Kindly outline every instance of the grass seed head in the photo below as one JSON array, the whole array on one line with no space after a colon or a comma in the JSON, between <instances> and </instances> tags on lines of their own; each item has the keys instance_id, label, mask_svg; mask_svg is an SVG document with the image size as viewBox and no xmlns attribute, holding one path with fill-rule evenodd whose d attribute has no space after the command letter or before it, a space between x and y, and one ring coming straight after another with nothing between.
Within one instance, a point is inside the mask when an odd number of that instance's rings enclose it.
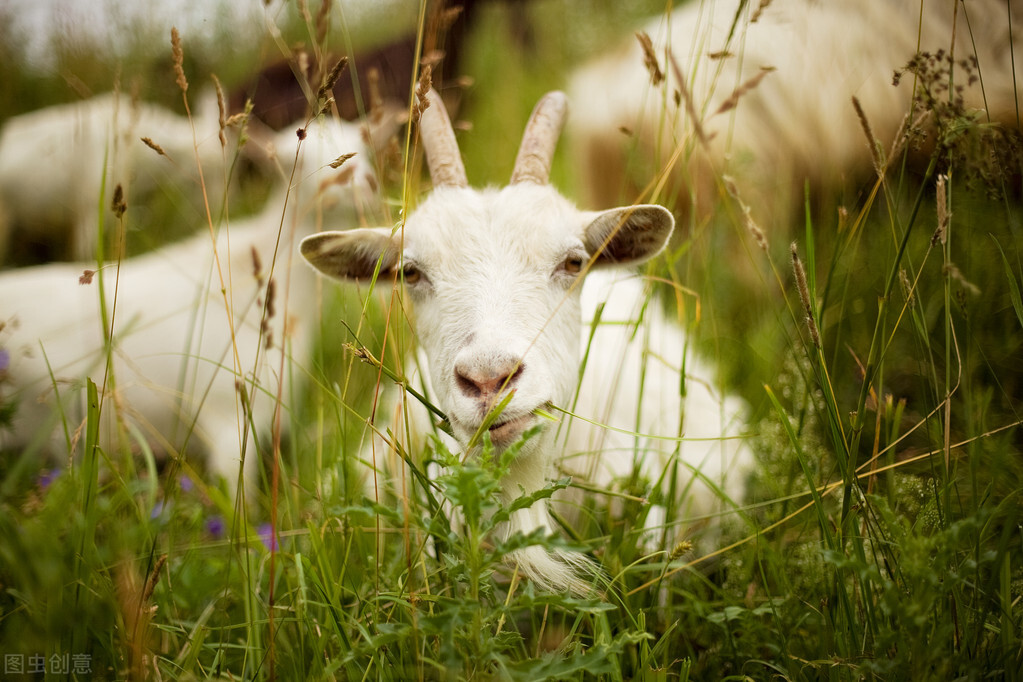
<instances>
[{"instance_id":1,"label":"grass seed head","mask_svg":"<svg viewBox=\"0 0 1023 682\"><path fill-rule=\"evenodd\" d=\"M328 165L333 169L337 169L341 167L345 162L356 156L356 152L352 152L343 154L338 157L332 162Z\"/></svg>"},{"instance_id":2,"label":"grass seed head","mask_svg":"<svg viewBox=\"0 0 1023 682\"><path fill-rule=\"evenodd\" d=\"M369 108L370 120L375 123L379 123L382 119L384 115L383 106L383 100L380 89L380 70L374 67L369 69L367 73L367 87L369 95Z\"/></svg>"},{"instance_id":3,"label":"grass seed head","mask_svg":"<svg viewBox=\"0 0 1023 682\"><path fill-rule=\"evenodd\" d=\"M422 114L430 105L427 95L432 87L432 68L428 64L423 66L421 74L416 90L417 97L413 109L413 120L417 123Z\"/></svg>"},{"instance_id":4,"label":"grass seed head","mask_svg":"<svg viewBox=\"0 0 1023 682\"><path fill-rule=\"evenodd\" d=\"M329 15L332 5L331 0L323 0L321 4L315 20L316 34L316 45L323 45L329 28Z\"/></svg>"},{"instance_id":5,"label":"grass seed head","mask_svg":"<svg viewBox=\"0 0 1023 682\"><path fill-rule=\"evenodd\" d=\"M261 259L257 249L254 244L251 248L251 255L253 266L253 274L259 287L263 287L264 279Z\"/></svg>"},{"instance_id":6,"label":"grass seed head","mask_svg":"<svg viewBox=\"0 0 1023 682\"><path fill-rule=\"evenodd\" d=\"M172 27L171 32L172 56L174 69L176 76L176 82L182 93L186 93L188 88L188 82L183 69L183 49L180 35L176 27Z\"/></svg>"},{"instance_id":7,"label":"grass seed head","mask_svg":"<svg viewBox=\"0 0 1023 682\"><path fill-rule=\"evenodd\" d=\"M127 207L124 195L123 187L119 182L115 188L111 204L111 209L117 218L120 219L124 214Z\"/></svg>"},{"instance_id":8,"label":"grass seed head","mask_svg":"<svg viewBox=\"0 0 1023 682\"><path fill-rule=\"evenodd\" d=\"M902 287L907 307L911 307L915 301L914 289L905 270L905 269L900 268L899 273L900 286Z\"/></svg>"},{"instance_id":9,"label":"grass seed head","mask_svg":"<svg viewBox=\"0 0 1023 682\"><path fill-rule=\"evenodd\" d=\"M879 177L884 176L885 165L881 155L881 151L880 144L872 129L865 113L857 97L853 96L851 99L862 129L867 139L868 145L875 170Z\"/></svg>"},{"instance_id":10,"label":"grass seed head","mask_svg":"<svg viewBox=\"0 0 1023 682\"><path fill-rule=\"evenodd\" d=\"M767 66L761 68L757 74L750 78L735 89L728 99L726 99L712 115L716 115L724 113L736 107L740 98L747 93L757 87L766 75L776 70L775 67Z\"/></svg>"},{"instance_id":11,"label":"grass seed head","mask_svg":"<svg viewBox=\"0 0 1023 682\"><path fill-rule=\"evenodd\" d=\"M317 100L320 101L326 99L332 91L338 80L348 64L348 56L342 56L328 74L324 82L319 89L317 95Z\"/></svg>"},{"instance_id":12,"label":"grass seed head","mask_svg":"<svg viewBox=\"0 0 1023 682\"><path fill-rule=\"evenodd\" d=\"M647 69L650 75L651 84L656 87L665 80L664 74L660 67L651 39L647 33L641 31L636 33L636 35L644 54L644 65Z\"/></svg>"},{"instance_id":13,"label":"grass seed head","mask_svg":"<svg viewBox=\"0 0 1023 682\"><path fill-rule=\"evenodd\" d=\"M821 349L821 344L820 333L813 315L810 295L805 270L798 254L797 244L793 242L790 247L792 264L801 303L804 311L809 332L813 343L816 348Z\"/></svg>"},{"instance_id":14,"label":"grass seed head","mask_svg":"<svg viewBox=\"0 0 1023 682\"><path fill-rule=\"evenodd\" d=\"M691 541L687 540L682 540L676 544L671 551L668 557L669 562L677 560L691 551L693 546Z\"/></svg>"},{"instance_id":15,"label":"grass seed head","mask_svg":"<svg viewBox=\"0 0 1023 682\"><path fill-rule=\"evenodd\" d=\"M226 148L227 140L225 130L227 124L226 117L227 106L223 89L219 80L215 74L210 74L214 84L217 98L218 110L219 138L222 148Z\"/></svg>"},{"instance_id":16,"label":"grass seed head","mask_svg":"<svg viewBox=\"0 0 1023 682\"><path fill-rule=\"evenodd\" d=\"M750 20L750 23L756 23L759 19L764 11L768 8L772 1L773 0L760 0L759 4L757 8L754 12Z\"/></svg>"},{"instance_id":17,"label":"grass seed head","mask_svg":"<svg viewBox=\"0 0 1023 682\"><path fill-rule=\"evenodd\" d=\"M167 155L163 148L159 144L155 142L149 137L142 137L141 140L145 145L156 152L160 155L166 157Z\"/></svg>"},{"instance_id":18,"label":"grass seed head","mask_svg":"<svg viewBox=\"0 0 1023 682\"><path fill-rule=\"evenodd\" d=\"M944 174L939 174L936 183L936 201L937 227L931 239L931 245L933 246L940 242L943 246L946 242L947 238L947 230L950 220L950 215L947 210L947 182L948 176Z\"/></svg>"}]
</instances>

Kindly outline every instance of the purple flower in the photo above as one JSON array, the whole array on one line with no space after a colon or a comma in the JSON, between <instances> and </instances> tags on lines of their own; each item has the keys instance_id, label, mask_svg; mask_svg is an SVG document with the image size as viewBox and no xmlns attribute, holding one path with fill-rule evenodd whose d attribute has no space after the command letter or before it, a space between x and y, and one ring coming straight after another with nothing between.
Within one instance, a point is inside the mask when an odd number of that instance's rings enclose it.
<instances>
[{"instance_id":1,"label":"purple flower","mask_svg":"<svg viewBox=\"0 0 1023 682\"><path fill-rule=\"evenodd\" d=\"M186 475L182 474L179 478L179 484L182 491L186 493L190 493L194 490L195 486L193 481Z\"/></svg>"},{"instance_id":2,"label":"purple flower","mask_svg":"<svg viewBox=\"0 0 1023 682\"><path fill-rule=\"evenodd\" d=\"M10 362L10 354L8 350L0 348L0 372L4 372L9 368Z\"/></svg>"},{"instance_id":3,"label":"purple flower","mask_svg":"<svg viewBox=\"0 0 1023 682\"><path fill-rule=\"evenodd\" d=\"M154 505L152 509L149 517L153 520L157 519L162 513L164 509L164 504L163 500L158 500Z\"/></svg>"},{"instance_id":4,"label":"purple flower","mask_svg":"<svg viewBox=\"0 0 1023 682\"><path fill-rule=\"evenodd\" d=\"M278 546L277 537L271 524L265 523L259 526L258 531L259 536L264 545L271 551L278 551Z\"/></svg>"},{"instance_id":5,"label":"purple flower","mask_svg":"<svg viewBox=\"0 0 1023 682\"><path fill-rule=\"evenodd\" d=\"M43 491L47 490L53 482L61 473L61 469L50 469L42 471L38 476L37 481L39 488Z\"/></svg>"},{"instance_id":6,"label":"purple flower","mask_svg":"<svg viewBox=\"0 0 1023 682\"><path fill-rule=\"evenodd\" d=\"M206 532L210 534L215 539L220 539L224 537L226 526L224 519L219 515L213 515L206 520L205 525Z\"/></svg>"}]
</instances>

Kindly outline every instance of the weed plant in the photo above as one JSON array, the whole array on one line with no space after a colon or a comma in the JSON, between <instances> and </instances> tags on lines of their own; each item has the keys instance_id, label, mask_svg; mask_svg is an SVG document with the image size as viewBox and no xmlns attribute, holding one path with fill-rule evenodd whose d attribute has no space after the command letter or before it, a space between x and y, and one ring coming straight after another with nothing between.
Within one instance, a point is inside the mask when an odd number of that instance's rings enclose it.
<instances>
[{"instance_id":1,"label":"weed plant","mask_svg":"<svg viewBox=\"0 0 1023 682\"><path fill-rule=\"evenodd\" d=\"M368 421L386 429L384 389L417 369L401 362L411 337L398 298L365 291L323 292L320 337L310 363L287 370L306 379L303 393L287 397L289 425L276 448L262 443L262 485L240 506L222 485L204 481L201 463L173 453L161 461L141 440L109 453L96 444L101 409L111 409L101 376L92 377L84 396L89 407L74 453L4 452L0 472L0 666L23 662L26 679L333 679L884 680L1019 679L1023 664L1023 470L1020 409L1023 331L1019 131L994 131L939 93L951 69L935 55L919 55L902 76L920 79L918 106L935 110L939 139L923 176L904 172L905 153L886 162L853 205L809 194L805 223L752 233L724 184L715 215L648 270L697 295L701 304L675 310L700 353L715 361L750 406L749 442L758 460L739 513L705 521L669 518L653 547L644 526L653 498L642 480L615 496L588 490L559 536L518 535L500 542L491 530L512 511L577 484L565 479L509 504L499 501L498 482L518 447L466 461L437 439L389 454L371 450ZM624 19L618 3L598 3L584 17L571 1L531 5L534 52L527 52L504 31L507 8L495 2L471 40L467 70L476 76L460 116L474 124L461 138L470 177L502 183L515 152L512 139L539 93L560 85L566 69L608 37L580 32L559 49L563 19L603 26ZM504 558L526 546L586 551L604 570L589 598L538 592ZM403 174L381 173L388 212L407 211L418 195L418 171L407 139ZM326 50L324 33L298 10L284 33ZM106 64L99 55L75 74L102 89ZM0 429L18 406L4 400L4 354L0 329ZM154 97L181 102L168 66ZM8 63L4 89L29 90L31 81ZM746 262L722 263L723 241L740 241ZM573 169L558 159L554 182L572 187ZM710 522L714 545L687 540ZM33 91L25 103L42 104L47 95ZM42 658L47 673L28 673Z\"/></svg>"}]
</instances>

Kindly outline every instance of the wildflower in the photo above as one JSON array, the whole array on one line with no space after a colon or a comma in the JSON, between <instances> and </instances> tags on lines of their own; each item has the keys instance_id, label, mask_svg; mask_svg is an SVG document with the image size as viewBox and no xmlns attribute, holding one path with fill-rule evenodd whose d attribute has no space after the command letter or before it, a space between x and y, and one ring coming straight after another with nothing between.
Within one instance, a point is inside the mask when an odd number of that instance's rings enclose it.
<instances>
[{"instance_id":1,"label":"wildflower","mask_svg":"<svg viewBox=\"0 0 1023 682\"><path fill-rule=\"evenodd\" d=\"M41 471L37 478L37 485L41 491L46 491L53 482L53 481L57 479L61 473L61 469L49 469Z\"/></svg>"},{"instance_id":2,"label":"wildflower","mask_svg":"<svg viewBox=\"0 0 1023 682\"><path fill-rule=\"evenodd\" d=\"M222 516L218 515L213 515L208 518L205 523L205 529L207 533L215 539L220 539L224 537L226 528L225 522Z\"/></svg>"},{"instance_id":3,"label":"wildflower","mask_svg":"<svg viewBox=\"0 0 1023 682\"><path fill-rule=\"evenodd\" d=\"M272 525L268 523L265 523L259 526L258 532L260 539L270 552L275 552L279 549L277 537Z\"/></svg>"}]
</instances>

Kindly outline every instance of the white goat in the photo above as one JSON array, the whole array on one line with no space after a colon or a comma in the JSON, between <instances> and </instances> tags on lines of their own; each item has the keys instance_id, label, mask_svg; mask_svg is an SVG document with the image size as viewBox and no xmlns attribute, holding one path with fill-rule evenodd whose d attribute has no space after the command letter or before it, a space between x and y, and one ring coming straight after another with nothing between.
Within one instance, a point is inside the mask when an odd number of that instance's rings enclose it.
<instances>
[{"instance_id":1,"label":"white goat","mask_svg":"<svg viewBox=\"0 0 1023 682\"><path fill-rule=\"evenodd\" d=\"M502 189L470 189L451 126L439 97L431 91L419 127L434 184L432 194L408 217L399 233L386 228L319 233L302 241L302 253L321 273L342 280L368 280L379 265L381 281L398 273L415 308L415 326L432 397L447 416L459 445L468 446L496 405L510 394L510 400L488 430L498 450L514 443L530 426L546 426L520 450L502 487L506 500L542 488L556 463L605 487L638 464L648 480L658 481L674 455L679 457L681 487L692 481L689 512L704 513L718 500L714 487L735 498L741 493L747 452L739 440L721 440L734 433L741 410L736 402L717 393L712 376L689 361L683 398L680 370L686 350L681 330L667 323L654 303L646 309L644 323L636 322L645 299L639 281L625 281L612 289L599 326L589 346L587 371L580 386L581 345L587 347L588 329L579 325L607 295L608 279L592 274L584 294L582 280L589 270L637 264L660 252L673 229L673 216L661 206L637 205L600 212L581 212L547 183L551 159L567 106L563 93L550 93L537 106L525 132L510 185ZM587 591L575 570L589 565L581 556L563 552L552 556L537 546L516 553L521 571L546 589ZM546 503L515 513L504 532L553 530ZM571 409L578 388L574 413L600 424L568 419L559 428L537 414L553 405ZM681 443L670 438L684 433Z\"/></svg>"},{"instance_id":2,"label":"white goat","mask_svg":"<svg viewBox=\"0 0 1023 682\"><path fill-rule=\"evenodd\" d=\"M108 382L100 443L105 449L119 445L117 425L110 417L116 412L129 427L131 443L144 438L153 449L176 454L185 446L206 452L212 472L236 483L242 442L248 436L248 463L256 462L252 436L269 432L278 395L288 410L290 374L301 376L307 363L310 327L315 328L315 276L304 264L292 268L295 236L317 229L325 208L351 222L359 200L372 200L364 154L335 172L328 164L341 154L364 150L358 126L329 120L310 124L293 186L281 182L260 214L222 226L217 234L215 254L208 229L184 241L104 268L106 307L113 321L110 345L113 372ZM11 430L0 429L0 449L7 451L38 445L58 453L69 451L58 423L65 419L72 431L84 420L84 380L88 376L103 388L106 346L97 283L81 286L78 278L89 264L58 263L0 273L0 348L6 349L9 363L0 392L0 400L18 402ZM289 130L278 145L280 150L295 149L297 137ZM252 412L249 430L239 396L243 388ZM339 174L351 174L351 183L338 185ZM283 165L290 169L290 152L283 155ZM246 475L251 484L254 467L246 466Z\"/></svg>"},{"instance_id":3,"label":"white goat","mask_svg":"<svg viewBox=\"0 0 1023 682\"><path fill-rule=\"evenodd\" d=\"M788 224L786 213L802 204L804 178L822 187L841 188L844 180L870 178L872 153L850 98L857 97L876 137L886 152L892 145L913 98L914 78L910 73L893 87L893 72L904 67L920 51L953 55L966 110L986 110L991 119L1018 130L1013 51L1019 64L1023 25L1023 4L1017 0L994 0L898 2L849 0L777 0L768 4L741 0L694 0L644 27L666 82L653 88L639 41L603 56L576 72L569 89L574 108L581 112L570 131L590 201L628 200L682 149L681 161L671 170L680 210L692 209L701 219L713 208L720 174L730 174L758 218L776 225ZM974 83L958 63L975 55ZM703 145L694 131L698 125L707 142ZM696 119L686 111L688 98Z\"/></svg>"},{"instance_id":4,"label":"white goat","mask_svg":"<svg viewBox=\"0 0 1023 682\"><path fill-rule=\"evenodd\" d=\"M121 184L129 204L135 208L146 194L162 187L184 190L186 197L195 198L195 206L200 206L200 187L194 149L198 149L199 159L205 169L204 178L211 202L220 200L223 188L223 151L218 138L217 103L205 96L196 113L196 130L210 132L195 143L190 120L155 104L132 101L129 96L109 93L78 102L54 106L20 115L7 121L0 133L0 204L5 205L7 214L0 223L0 265L6 261L8 245L16 240L35 244L41 249L55 253L58 260L88 260L94 258L97 235L98 206L103 205L109 230L115 222L108 208L115 186ZM165 151L166 158L146 146L141 137L148 137Z\"/></svg>"}]
</instances>

